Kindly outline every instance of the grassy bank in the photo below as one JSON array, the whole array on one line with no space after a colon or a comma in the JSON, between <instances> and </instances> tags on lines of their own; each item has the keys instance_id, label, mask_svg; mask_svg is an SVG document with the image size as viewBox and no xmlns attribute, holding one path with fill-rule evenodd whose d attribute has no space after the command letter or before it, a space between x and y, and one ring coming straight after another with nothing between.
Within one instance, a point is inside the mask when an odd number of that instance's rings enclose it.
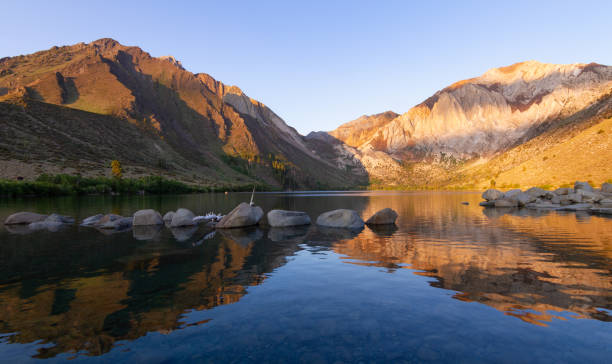
<instances>
[{"instance_id":1,"label":"grassy bank","mask_svg":"<svg viewBox=\"0 0 612 364\"><path fill-rule=\"evenodd\" d=\"M167 194L236 191L250 191L254 185L216 186L206 186L192 185L158 176L150 176L139 178L126 178L86 177L62 174L54 175L43 174L33 181L19 181L0 179L0 196L50 196L73 195L108 194L114 193L127 194L145 193L150 194ZM257 185L257 190L268 190L267 186Z\"/></svg>"}]
</instances>

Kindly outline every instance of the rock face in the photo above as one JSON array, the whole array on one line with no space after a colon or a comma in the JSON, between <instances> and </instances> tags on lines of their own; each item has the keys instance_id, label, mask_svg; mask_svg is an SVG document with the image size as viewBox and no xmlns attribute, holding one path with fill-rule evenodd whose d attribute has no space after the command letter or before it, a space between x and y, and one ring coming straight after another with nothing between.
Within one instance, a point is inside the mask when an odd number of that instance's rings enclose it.
<instances>
[{"instance_id":1,"label":"rock face","mask_svg":"<svg viewBox=\"0 0 612 364\"><path fill-rule=\"evenodd\" d=\"M368 225L379 225L394 224L398 216L397 212L390 208L386 208L377 212L372 216L365 222Z\"/></svg>"},{"instance_id":2,"label":"rock face","mask_svg":"<svg viewBox=\"0 0 612 364\"><path fill-rule=\"evenodd\" d=\"M310 217L304 212L296 211L276 210L272 210L268 212L267 217L269 225L273 227L287 227L294 226L309 225L311 221Z\"/></svg>"},{"instance_id":3,"label":"rock face","mask_svg":"<svg viewBox=\"0 0 612 364\"><path fill-rule=\"evenodd\" d=\"M146 209L144 210L140 210L134 213L133 218L133 226L137 226L160 225L164 223L159 212L151 209Z\"/></svg>"},{"instance_id":4,"label":"rock face","mask_svg":"<svg viewBox=\"0 0 612 364\"><path fill-rule=\"evenodd\" d=\"M175 227L190 226L195 225L194 220L195 215L190 210L183 208L179 208L173 215L170 223L170 227Z\"/></svg>"},{"instance_id":5,"label":"rock face","mask_svg":"<svg viewBox=\"0 0 612 364\"><path fill-rule=\"evenodd\" d=\"M7 217L4 223L5 225L24 224L28 224L45 220L48 216L40 214L31 212L18 212Z\"/></svg>"},{"instance_id":6,"label":"rock face","mask_svg":"<svg viewBox=\"0 0 612 364\"><path fill-rule=\"evenodd\" d=\"M364 222L357 213L356 211L347 209L339 209L331 211L319 215L316 221L317 225L333 228L338 228L359 229L364 227Z\"/></svg>"},{"instance_id":7,"label":"rock face","mask_svg":"<svg viewBox=\"0 0 612 364\"><path fill-rule=\"evenodd\" d=\"M606 183L608 182L604 183L603 183L601 187L601 192L608 193L612 193L612 183Z\"/></svg>"},{"instance_id":8,"label":"rock face","mask_svg":"<svg viewBox=\"0 0 612 364\"><path fill-rule=\"evenodd\" d=\"M251 226L258 224L263 216L263 211L260 207L256 206L251 206L246 203L241 203L229 213L226 215L217 223L216 228L224 229L227 228L235 228Z\"/></svg>"}]
</instances>

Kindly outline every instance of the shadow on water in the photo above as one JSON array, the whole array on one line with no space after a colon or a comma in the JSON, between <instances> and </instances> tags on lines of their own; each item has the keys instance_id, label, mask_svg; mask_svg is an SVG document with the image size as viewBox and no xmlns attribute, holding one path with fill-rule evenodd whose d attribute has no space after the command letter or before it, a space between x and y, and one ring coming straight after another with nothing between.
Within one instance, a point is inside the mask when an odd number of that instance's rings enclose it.
<instances>
[{"instance_id":1,"label":"shadow on water","mask_svg":"<svg viewBox=\"0 0 612 364\"><path fill-rule=\"evenodd\" d=\"M90 228L74 226L57 232L37 231L24 236L20 227L6 227L0 234L0 334L11 334L4 338L5 345L16 343L47 343L34 355L39 358L50 358L66 352L102 355L111 350L117 341L138 339L152 332L169 334L191 325L206 324L207 320L187 325L184 321L185 312L210 309L239 301L251 286L265 284L267 277L283 275L277 270L293 259L305 259L301 253L322 251L340 257L336 264L328 259L321 263L383 268L383 274L395 274L409 269L417 275L429 277L430 286L451 291L456 302L477 302L534 325L544 326L568 312L578 317L610 322L612 306L612 220L604 217L546 211L484 209L477 206L478 194L407 193L327 196L264 194L257 197L266 212L274 207L307 211L314 220L319 213L339 207L353 207L365 218L382 208L391 207L399 213L397 224L352 230L306 226L287 228L256 227L213 231L204 225L189 228L143 227L107 235ZM146 200L136 198L122 202L93 200L91 204L66 200L58 212L82 218L100 211L115 210L125 215L149 205L165 213L183 204L198 214L213 210L225 213L246 195L210 195L187 199L181 197ZM23 207L16 203L8 208L49 213L29 200ZM369 285L372 295L387 295L393 293L376 291L376 282L356 282ZM325 290L325 282L315 282L312 289ZM308 279L305 275L291 278L299 281ZM464 200L470 200L470 206L461 205ZM290 301L289 296L277 299ZM312 292L299 293L307 297Z\"/></svg>"}]
</instances>

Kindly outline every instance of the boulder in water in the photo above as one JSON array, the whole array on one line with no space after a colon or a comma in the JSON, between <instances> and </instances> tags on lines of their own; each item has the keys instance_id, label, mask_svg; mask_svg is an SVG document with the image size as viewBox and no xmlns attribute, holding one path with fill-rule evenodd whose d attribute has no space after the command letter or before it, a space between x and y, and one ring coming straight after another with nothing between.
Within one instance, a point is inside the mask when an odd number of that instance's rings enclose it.
<instances>
[{"instance_id":1,"label":"boulder in water","mask_svg":"<svg viewBox=\"0 0 612 364\"><path fill-rule=\"evenodd\" d=\"M304 212L298 211L276 210L270 210L267 215L268 222L271 227L287 227L294 226L309 225L311 221L310 217Z\"/></svg>"},{"instance_id":2,"label":"boulder in water","mask_svg":"<svg viewBox=\"0 0 612 364\"><path fill-rule=\"evenodd\" d=\"M347 209L336 209L338 210L329 211L322 214L317 218L316 223L321 226L333 228L338 228L359 229L364 227L364 222L357 213L356 211Z\"/></svg>"},{"instance_id":3,"label":"boulder in water","mask_svg":"<svg viewBox=\"0 0 612 364\"><path fill-rule=\"evenodd\" d=\"M195 225L193 220L195 216L190 210L183 208L179 208L173 215L172 219L170 223L170 227L174 227L191 226Z\"/></svg>"},{"instance_id":4,"label":"boulder in water","mask_svg":"<svg viewBox=\"0 0 612 364\"><path fill-rule=\"evenodd\" d=\"M5 225L24 224L28 224L45 220L49 216L31 212L18 212L7 217L4 223Z\"/></svg>"},{"instance_id":5,"label":"boulder in water","mask_svg":"<svg viewBox=\"0 0 612 364\"><path fill-rule=\"evenodd\" d=\"M134 213L133 218L133 225L136 226L161 225L162 225L163 221L160 213L152 209L146 209L144 210L140 210Z\"/></svg>"},{"instance_id":6,"label":"boulder in water","mask_svg":"<svg viewBox=\"0 0 612 364\"><path fill-rule=\"evenodd\" d=\"M377 212L366 221L365 223L369 225L375 225L394 224L398 216L397 212L390 208L386 208Z\"/></svg>"},{"instance_id":7,"label":"boulder in water","mask_svg":"<svg viewBox=\"0 0 612 364\"><path fill-rule=\"evenodd\" d=\"M498 190L494 189L489 189L485 191L484 191L482 195L482 198L488 201L492 201L503 198L504 194L504 193Z\"/></svg>"},{"instance_id":8,"label":"boulder in water","mask_svg":"<svg viewBox=\"0 0 612 364\"><path fill-rule=\"evenodd\" d=\"M229 228L235 228L251 226L258 224L263 216L263 211L260 207L256 206L252 206L246 203L241 203L229 213L226 215L216 224L216 228L220 229Z\"/></svg>"}]
</instances>

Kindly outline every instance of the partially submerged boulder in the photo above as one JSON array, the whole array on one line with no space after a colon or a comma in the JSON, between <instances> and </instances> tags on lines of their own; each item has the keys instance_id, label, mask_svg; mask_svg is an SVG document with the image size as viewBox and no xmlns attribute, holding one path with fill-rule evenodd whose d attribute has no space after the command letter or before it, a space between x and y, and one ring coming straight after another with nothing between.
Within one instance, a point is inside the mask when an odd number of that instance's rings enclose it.
<instances>
[{"instance_id":1,"label":"partially submerged boulder","mask_svg":"<svg viewBox=\"0 0 612 364\"><path fill-rule=\"evenodd\" d=\"M54 213L46 217L45 221L50 222L54 222L64 224L72 224L76 221L73 217L61 215Z\"/></svg>"},{"instance_id":2,"label":"partially submerged boulder","mask_svg":"<svg viewBox=\"0 0 612 364\"><path fill-rule=\"evenodd\" d=\"M195 216L190 210L183 208L179 208L173 215L170 223L170 227L174 227L191 226L195 225L193 220Z\"/></svg>"},{"instance_id":3,"label":"partially submerged boulder","mask_svg":"<svg viewBox=\"0 0 612 364\"><path fill-rule=\"evenodd\" d=\"M96 214L98 215L91 216L84 219L81 223L82 226L92 226L97 224L105 215L103 214Z\"/></svg>"},{"instance_id":4,"label":"partially submerged boulder","mask_svg":"<svg viewBox=\"0 0 612 364\"><path fill-rule=\"evenodd\" d=\"M525 191L527 194L536 198L541 197L543 197L547 195L548 191L538 187L533 187Z\"/></svg>"},{"instance_id":5,"label":"partially submerged boulder","mask_svg":"<svg viewBox=\"0 0 612 364\"><path fill-rule=\"evenodd\" d=\"M592 186L587 182L584 182L576 181L574 185L574 190L585 190L590 192L594 192L594 190Z\"/></svg>"},{"instance_id":6,"label":"partially submerged boulder","mask_svg":"<svg viewBox=\"0 0 612 364\"><path fill-rule=\"evenodd\" d=\"M283 227L296 226L307 225L311 224L311 220L309 216L304 212L298 211L276 210L270 210L267 215L268 222L271 227Z\"/></svg>"},{"instance_id":7,"label":"partially submerged boulder","mask_svg":"<svg viewBox=\"0 0 612 364\"><path fill-rule=\"evenodd\" d=\"M504 197L504 193L498 190L494 189L489 189L482 193L482 198L488 201L492 201L503 198Z\"/></svg>"},{"instance_id":8,"label":"partially submerged boulder","mask_svg":"<svg viewBox=\"0 0 612 364\"><path fill-rule=\"evenodd\" d=\"M246 203L241 203L229 213L226 215L217 223L216 228L220 229L231 228L235 228L251 226L258 224L263 216L263 210L258 206L252 206Z\"/></svg>"},{"instance_id":9,"label":"partially submerged boulder","mask_svg":"<svg viewBox=\"0 0 612 364\"><path fill-rule=\"evenodd\" d=\"M172 220L175 213L174 211L168 211L163 217L163 221L166 223L170 224Z\"/></svg>"},{"instance_id":10,"label":"partially submerged boulder","mask_svg":"<svg viewBox=\"0 0 612 364\"><path fill-rule=\"evenodd\" d=\"M567 195L574 192L573 189L569 188L559 188L555 190L554 193L558 195Z\"/></svg>"},{"instance_id":11,"label":"partially submerged boulder","mask_svg":"<svg viewBox=\"0 0 612 364\"><path fill-rule=\"evenodd\" d=\"M134 213L133 218L133 225L136 226L163 225L163 221L160 213L152 209L147 209L143 210L140 210Z\"/></svg>"},{"instance_id":12,"label":"partially submerged boulder","mask_svg":"<svg viewBox=\"0 0 612 364\"><path fill-rule=\"evenodd\" d=\"M397 212L390 208L386 208L377 212L366 221L365 223L369 225L377 225L394 224L398 216Z\"/></svg>"},{"instance_id":13,"label":"partially submerged boulder","mask_svg":"<svg viewBox=\"0 0 612 364\"><path fill-rule=\"evenodd\" d=\"M364 222L357 213L356 211L347 209L339 209L323 213L319 216L316 221L317 225L320 225L325 227L338 228L358 229L364 227Z\"/></svg>"},{"instance_id":14,"label":"partially submerged boulder","mask_svg":"<svg viewBox=\"0 0 612 364\"><path fill-rule=\"evenodd\" d=\"M95 226L101 229L109 229L122 230L127 229L131 227L133 222L133 217L124 217L119 215L111 214L106 214Z\"/></svg>"},{"instance_id":15,"label":"partially submerged boulder","mask_svg":"<svg viewBox=\"0 0 612 364\"><path fill-rule=\"evenodd\" d=\"M7 217L4 223L6 225L24 224L28 224L45 220L49 216L45 215L31 212L18 212Z\"/></svg>"}]
</instances>

